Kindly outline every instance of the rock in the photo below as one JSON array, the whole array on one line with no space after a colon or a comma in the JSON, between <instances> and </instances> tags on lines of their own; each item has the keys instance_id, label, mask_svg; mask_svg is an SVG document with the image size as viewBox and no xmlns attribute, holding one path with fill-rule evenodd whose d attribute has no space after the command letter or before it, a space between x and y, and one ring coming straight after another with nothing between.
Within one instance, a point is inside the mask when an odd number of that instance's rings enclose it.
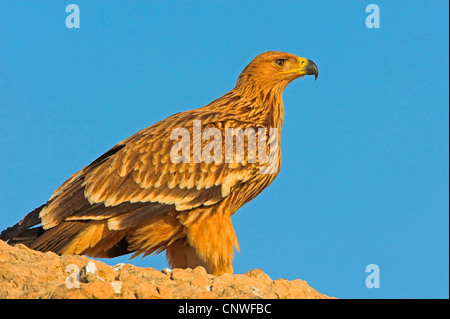
<instances>
[{"instance_id":1,"label":"rock","mask_svg":"<svg viewBox=\"0 0 450 319\"><path fill-rule=\"evenodd\" d=\"M99 261L90 259L84 256L68 255L59 256L51 252L42 253L30 249L23 245L17 245L13 247L0 240L0 298L81 299L204 299L217 298L248 299L307 298L320 299L329 297L316 291L304 281L300 279L290 281L285 279L273 280L260 269L254 269L244 274L225 274L216 277L206 272L205 268L199 266L193 269L165 269L161 271L151 268L136 267L130 264L122 264L111 266Z\"/></svg>"}]
</instances>

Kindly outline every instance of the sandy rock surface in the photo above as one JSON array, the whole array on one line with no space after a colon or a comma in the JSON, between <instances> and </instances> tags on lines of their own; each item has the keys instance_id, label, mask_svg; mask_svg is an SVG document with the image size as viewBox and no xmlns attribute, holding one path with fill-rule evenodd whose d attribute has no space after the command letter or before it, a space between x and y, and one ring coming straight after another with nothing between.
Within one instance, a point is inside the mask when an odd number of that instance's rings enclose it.
<instances>
[{"instance_id":1,"label":"sandy rock surface","mask_svg":"<svg viewBox=\"0 0 450 319\"><path fill-rule=\"evenodd\" d=\"M78 298L109 298L125 299L157 298L170 299L174 298L193 299L225 298L238 299L285 299L310 298L314 299L331 298L318 292L309 286L306 281L299 279L289 281L285 279L273 280L260 269L254 269L244 274L226 274L216 277L207 273L203 267L198 267L194 269L165 269L161 271L151 268L136 267L130 264L121 264L114 266L110 266L102 262L82 256L68 255L59 256L51 252L43 253L32 250L22 245L18 245L13 247L0 240L0 298Z\"/></svg>"}]
</instances>

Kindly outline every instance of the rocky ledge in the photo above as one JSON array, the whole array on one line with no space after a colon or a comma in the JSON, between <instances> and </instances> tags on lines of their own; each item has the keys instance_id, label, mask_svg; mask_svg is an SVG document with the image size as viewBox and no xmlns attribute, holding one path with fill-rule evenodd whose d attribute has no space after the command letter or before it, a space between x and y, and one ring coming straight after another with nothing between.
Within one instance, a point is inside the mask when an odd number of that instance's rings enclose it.
<instances>
[{"instance_id":1,"label":"rocky ledge","mask_svg":"<svg viewBox=\"0 0 450 319\"><path fill-rule=\"evenodd\" d=\"M32 299L36 298L47 299L51 298L64 299L72 298L83 299L105 298L128 299L156 298L169 299L175 298L194 299L226 298L235 299L296 299L301 298L316 299L331 298L318 292L309 286L306 281L299 279L290 281L285 279L273 280L261 270L254 269L244 274L224 274L217 277L207 273L203 267L198 267L194 269L165 269L161 271L151 268L136 267L130 264L119 264L115 266L110 266L102 262L82 256L68 255L59 256L51 252L43 253L32 250L23 245L17 245L13 247L0 240L0 298L25 298Z\"/></svg>"}]
</instances>

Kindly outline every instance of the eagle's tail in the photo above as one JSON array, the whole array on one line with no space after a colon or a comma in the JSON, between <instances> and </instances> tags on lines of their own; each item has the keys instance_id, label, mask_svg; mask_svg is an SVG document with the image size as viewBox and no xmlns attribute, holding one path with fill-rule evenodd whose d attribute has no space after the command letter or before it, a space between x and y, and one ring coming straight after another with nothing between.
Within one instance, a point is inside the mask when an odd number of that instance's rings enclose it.
<instances>
[{"instance_id":1,"label":"eagle's tail","mask_svg":"<svg viewBox=\"0 0 450 319\"><path fill-rule=\"evenodd\" d=\"M120 231L112 231L107 228L107 220L95 221L65 221L56 226L49 229L45 230L40 226L41 220L39 216L40 211L45 207L45 203L28 214L19 222L13 226L3 230L0 234L0 239L11 245L23 244L34 250L43 252L52 251L58 254L71 254L88 255L92 257L109 258L131 253L128 250L128 243L126 239L126 230Z\"/></svg>"},{"instance_id":2,"label":"eagle's tail","mask_svg":"<svg viewBox=\"0 0 450 319\"><path fill-rule=\"evenodd\" d=\"M11 245L20 244L29 245L45 231L40 227L31 228L41 223L39 216L40 211L44 208L45 204L44 204L29 213L19 222L13 226L7 228L0 233L0 239L6 241Z\"/></svg>"}]
</instances>

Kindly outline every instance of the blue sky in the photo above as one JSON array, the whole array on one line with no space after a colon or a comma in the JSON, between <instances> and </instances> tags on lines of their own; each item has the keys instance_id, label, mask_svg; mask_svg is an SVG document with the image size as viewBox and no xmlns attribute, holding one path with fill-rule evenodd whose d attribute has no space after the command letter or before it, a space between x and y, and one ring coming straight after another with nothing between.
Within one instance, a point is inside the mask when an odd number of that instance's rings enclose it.
<instances>
[{"instance_id":1,"label":"blue sky","mask_svg":"<svg viewBox=\"0 0 450 319\"><path fill-rule=\"evenodd\" d=\"M449 86L448 1L73 1L10 1L0 0L0 225L2 229L15 223L31 210L45 202L62 182L114 145L139 130L177 112L202 106L232 89L239 73L257 54L269 50L285 51L314 60L321 72L316 83L311 76L291 83L284 92L285 116L282 138L282 170L272 185L232 217L242 253L236 255L234 267L237 274L259 267L273 278L303 279L320 292L341 298L449 298ZM108 263L129 262L142 267L166 268L165 255L130 260L126 257L103 261ZM67 29L65 6L75 2L80 8L80 29ZM380 7L380 29L367 29L365 7L374 2ZM368 289L365 285L368 264L377 264L380 270L380 288Z\"/></svg>"}]
</instances>

